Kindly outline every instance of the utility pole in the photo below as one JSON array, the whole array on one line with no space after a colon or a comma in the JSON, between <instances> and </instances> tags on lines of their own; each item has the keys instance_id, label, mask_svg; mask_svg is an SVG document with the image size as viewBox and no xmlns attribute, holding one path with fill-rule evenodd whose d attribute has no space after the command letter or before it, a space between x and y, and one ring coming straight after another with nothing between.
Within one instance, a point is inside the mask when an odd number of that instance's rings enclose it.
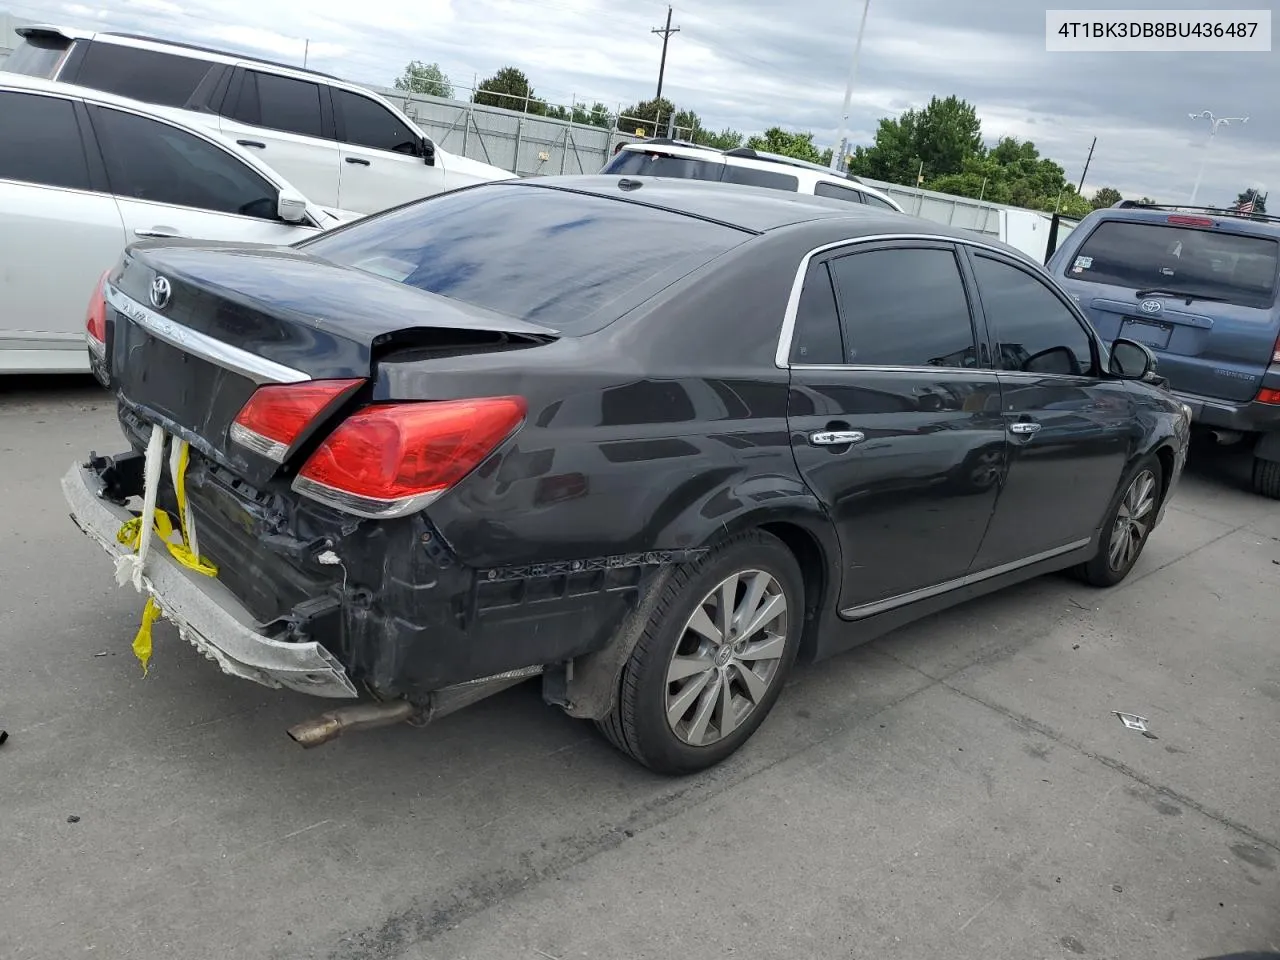
<instances>
[{"instance_id":1,"label":"utility pole","mask_svg":"<svg viewBox=\"0 0 1280 960\"><path fill-rule=\"evenodd\" d=\"M308 63L309 53L309 38L305 40L304 53L304 69L306 69Z\"/></svg>"},{"instance_id":2,"label":"utility pole","mask_svg":"<svg viewBox=\"0 0 1280 960\"><path fill-rule=\"evenodd\" d=\"M1087 173L1096 144L1096 137L1094 137L1088 155L1077 190L1077 194L1081 194Z\"/></svg>"},{"instance_id":3,"label":"utility pole","mask_svg":"<svg viewBox=\"0 0 1280 960\"><path fill-rule=\"evenodd\" d=\"M672 16L672 9L669 4L665 28L654 28L651 32L662 36L663 41L657 89L655 100L661 100L663 83L669 37L681 29L677 26L673 28L671 24Z\"/></svg>"}]
</instances>

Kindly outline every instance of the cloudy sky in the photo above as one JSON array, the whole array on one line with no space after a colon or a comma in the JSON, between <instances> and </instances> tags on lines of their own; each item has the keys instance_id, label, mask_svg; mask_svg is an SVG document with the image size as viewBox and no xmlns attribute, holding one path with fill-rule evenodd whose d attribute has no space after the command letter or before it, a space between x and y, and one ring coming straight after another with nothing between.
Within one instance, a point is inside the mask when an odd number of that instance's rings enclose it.
<instances>
[{"instance_id":1,"label":"cloudy sky","mask_svg":"<svg viewBox=\"0 0 1280 960\"><path fill-rule=\"evenodd\" d=\"M871 0L850 121L853 143L870 143L878 119L927 102L931 95L957 94L976 105L988 143L1008 134L1033 141L1078 181L1092 137L1099 140L1084 192L1109 184L1128 194L1185 203L1205 151L1209 123L1187 115L1209 109L1219 116L1250 116L1248 124L1221 128L1210 153L1199 203L1225 203L1247 186L1280 187L1280 53L1153 54L1149 53L1053 54L1045 52L1045 8L1070 5L1029 0ZM410 59L438 62L456 83L468 86L505 65L519 66L531 78L537 95L555 103L596 98L614 107L654 96L661 40L649 30L662 25L667 5L659 0L278 0L114 0L101 6L43 0L0 0L14 16L93 28L145 32L299 62L309 38L309 66L357 81L388 86ZM717 129L728 126L751 134L772 125L813 132L824 147L834 141L862 4L851 0L677 0L664 93ZM1162 7L1136 0L1121 4L1095 0L1076 5L1096 9ZM1197 8L1268 7L1274 0L1231 3L1197 0Z\"/></svg>"}]
</instances>

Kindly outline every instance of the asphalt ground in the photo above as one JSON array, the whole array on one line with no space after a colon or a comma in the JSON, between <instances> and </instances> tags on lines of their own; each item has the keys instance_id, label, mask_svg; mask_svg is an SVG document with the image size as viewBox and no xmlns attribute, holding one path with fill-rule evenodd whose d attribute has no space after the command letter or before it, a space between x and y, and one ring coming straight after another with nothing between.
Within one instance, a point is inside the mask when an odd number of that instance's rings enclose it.
<instances>
[{"instance_id":1,"label":"asphalt ground","mask_svg":"<svg viewBox=\"0 0 1280 960\"><path fill-rule=\"evenodd\" d=\"M111 402L88 380L0 381L0 724L11 736L0 749L0 958L408 960L412 958L922 958L1173 960L1280 946L1280 506L1248 492L1246 461L1198 449L1167 517L1124 586L1100 592L1061 577L1044 578L929 619L840 658L796 671L770 719L746 748L719 769L686 779L657 778L618 755L589 727L542 705L535 684L516 688L427 728L375 730L304 752L285 736L285 727L316 712L316 702L225 676L162 625L147 680L128 649L143 605L133 590L116 588L108 559L68 521L57 480L77 456L122 448ZM1124 727L1113 710L1148 717L1152 737Z\"/></svg>"}]
</instances>

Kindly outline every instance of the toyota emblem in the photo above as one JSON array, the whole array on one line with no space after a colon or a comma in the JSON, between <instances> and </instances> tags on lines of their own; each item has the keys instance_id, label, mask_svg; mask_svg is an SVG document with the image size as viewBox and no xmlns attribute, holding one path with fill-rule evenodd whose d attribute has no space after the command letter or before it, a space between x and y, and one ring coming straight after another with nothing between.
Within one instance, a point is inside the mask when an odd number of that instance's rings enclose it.
<instances>
[{"instance_id":1,"label":"toyota emblem","mask_svg":"<svg viewBox=\"0 0 1280 960\"><path fill-rule=\"evenodd\" d=\"M150 285L149 297L151 304L157 309L164 309L171 297L171 286L168 280L162 276L156 276Z\"/></svg>"},{"instance_id":2,"label":"toyota emblem","mask_svg":"<svg viewBox=\"0 0 1280 960\"><path fill-rule=\"evenodd\" d=\"M1162 309L1162 304L1159 300L1149 299L1143 301L1140 305L1140 310L1146 314L1154 314L1159 313Z\"/></svg>"}]
</instances>

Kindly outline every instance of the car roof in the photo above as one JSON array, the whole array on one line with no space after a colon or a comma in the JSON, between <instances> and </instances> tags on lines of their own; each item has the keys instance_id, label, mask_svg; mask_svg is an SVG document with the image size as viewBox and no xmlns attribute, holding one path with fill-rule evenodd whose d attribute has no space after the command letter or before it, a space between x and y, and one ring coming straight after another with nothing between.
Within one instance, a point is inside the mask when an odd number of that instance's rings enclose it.
<instances>
[{"instance_id":1,"label":"car roof","mask_svg":"<svg viewBox=\"0 0 1280 960\"><path fill-rule=\"evenodd\" d=\"M240 148L216 130L185 121L183 111L156 106L98 90L41 78L0 71L0 89L45 93L78 99L93 104L123 109L140 115L153 117L201 138L211 140L233 153L278 189L287 189L300 195L302 194L277 172L250 153Z\"/></svg>"},{"instance_id":2,"label":"car roof","mask_svg":"<svg viewBox=\"0 0 1280 960\"><path fill-rule=\"evenodd\" d=\"M15 32L24 38L30 34L41 34L59 36L68 40L86 40L96 42L131 41L171 48L180 51L202 53L215 58L254 63L343 83L340 78L310 69L233 51L146 35L121 32L96 32L50 24L28 24L17 28Z\"/></svg>"},{"instance_id":3,"label":"car roof","mask_svg":"<svg viewBox=\"0 0 1280 960\"><path fill-rule=\"evenodd\" d=\"M846 221L850 237L880 234L939 237L995 246L1024 257L1013 248L973 232L911 217L891 210L770 188L679 178L639 177L611 174L562 175L503 181L496 185L570 190L633 202L722 223L759 234L793 225L821 221Z\"/></svg>"}]
</instances>

